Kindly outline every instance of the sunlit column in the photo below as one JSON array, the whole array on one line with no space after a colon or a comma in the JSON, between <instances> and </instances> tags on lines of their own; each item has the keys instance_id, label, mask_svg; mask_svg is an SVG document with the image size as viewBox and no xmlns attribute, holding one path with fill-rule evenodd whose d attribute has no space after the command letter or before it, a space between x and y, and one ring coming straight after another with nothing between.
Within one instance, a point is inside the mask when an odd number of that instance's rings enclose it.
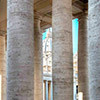
<instances>
[{"instance_id":1,"label":"sunlit column","mask_svg":"<svg viewBox=\"0 0 100 100\"><path fill-rule=\"evenodd\" d=\"M5 36L1 35L0 36L0 100L6 100L6 67L5 54Z\"/></svg>"},{"instance_id":2,"label":"sunlit column","mask_svg":"<svg viewBox=\"0 0 100 100\"><path fill-rule=\"evenodd\" d=\"M43 85L43 100L46 100L46 85L44 80Z\"/></svg>"},{"instance_id":3,"label":"sunlit column","mask_svg":"<svg viewBox=\"0 0 100 100\"><path fill-rule=\"evenodd\" d=\"M54 100L73 100L73 61L72 44L72 0L53 0L53 5L52 9L53 11L52 15L53 17L52 26L53 30L52 39L52 45L53 45L52 49L52 53L53 59L52 58L53 64L52 70L53 82L53 94Z\"/></svg>"},{"instance_id":4,"label":"sunlit column","mask_svg":"<svg viewBox=\"0 0 100 100\"><path fill-rule=\"evenodd\" d=\"M7 100L34 100L34 78L33 80L34 74L33 76L34 72L34 40L33 37L34 39L33 33L34 35L33 28L33 8L34 0L7 0Z\"/></svg>"},{"instance_id":5,"label":"sunlit column","mask_svg":"<svg viewBox=\"0 0 100 100\"><path fill-rule=\"evenodd\" d=\"M46 81L46 100L48 100L48 81Z\"/></svg>"},{"instance_id":6,"label":"sunlit column","mask_svg":"<svg viewBox=\"0 0 100 100\"><path fill-rule=\"evenodd\" d=\"M0 74L0 100L3 100L1 99L2 97L2 78Z\"/></svg>"},{"instance_id":7,"label":"sunlit column","mask_svg":"<svg viewBox=\"0 0 100 100\"><path fill-rule=\"evenodd\" d=\"M83 92L79 92L78 95L78 100L86 100L84 99L83 98Z\"/></svg>"}]
</instances>

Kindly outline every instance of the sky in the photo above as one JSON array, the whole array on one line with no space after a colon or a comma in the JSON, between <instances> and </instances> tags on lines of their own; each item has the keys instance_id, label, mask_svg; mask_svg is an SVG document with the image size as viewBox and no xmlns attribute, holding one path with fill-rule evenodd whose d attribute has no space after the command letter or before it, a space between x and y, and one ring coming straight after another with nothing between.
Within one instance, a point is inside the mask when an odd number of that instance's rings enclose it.
<instances>
[{"instance_id":1,"label":"sky","mask_svg":"<svg viewBox=\"0 0 100 100\"><path fill-rule=\"evenodd\" d=\"M46 38L47 30L43 33L42 40L44 40Z\"/></svg>"},{"instance_id":2,"label":"sky","mask_svg":"<svg viewBox=\"0 0 100 100\"><path fill-rule=\"evenodd\" d=\"M49 32L49 29L52 33L52 28L48 29L45 29L47 30L43 33L42 40L44 40L46 38L48 30Z\"/></svg>"},{"instance_id":3,"label":"sky","mask_svg":"<svg viewBox=\"0 0 100 100\"><path fill-rule=\"evenodd\" d=\"M73 54L76 54L78 50L78 19L74 19L73 21L72 19L72 28L73 38L72 36L73 40ZM46 37L48 29L46 29L46 30L43 34L42 40L43 38L43 41ZM52 28L49 29L52 30Z\"/></svg>"},{"instance_id":4,"label":"sky","mask_svg":"<svg viewBox=\"0 0 100 100\"><path fill-rule=\"evenodd\" d=\"M72 27L73 39L73 54L76 54L78 50L78 23L79 25L78 19L74 19L73 21L72 19Z\"/></svg>"}]
</instances>

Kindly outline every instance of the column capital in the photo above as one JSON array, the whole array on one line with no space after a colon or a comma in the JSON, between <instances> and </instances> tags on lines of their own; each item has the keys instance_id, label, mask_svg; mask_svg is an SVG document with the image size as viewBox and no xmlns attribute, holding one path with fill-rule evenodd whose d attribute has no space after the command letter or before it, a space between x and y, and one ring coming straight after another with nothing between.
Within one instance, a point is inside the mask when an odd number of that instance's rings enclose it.
<instances>
[{"instance_id":1,"label":"column capital","mask_svg":"<svg viewBox=\"0 0 100 100\"><path fill-rule=\"evenodd\" d=\"M42 17L36 14L35 15L34 20L34 24L35 30L37 30L40 34L44 32L41 28Z\"/></svg>"},{"instance_id":2,"label":"column capital","mask_svg":"<svg viewBox=\"0 0 100 100\"><path fill-rule=\"evenodd\" d=\"M38 15L38 13L35 13L34 18L35 21L42 21L42 16Z\"/></svg>"},{"instance_id":3,"label":"column capital","mask_svg":"<svg viewBox=\"0 0 100 100\"><path fill-rule=\"evenodd\" d=\"M80 20L84 18L88 19L88 13L84 12L80 13L77 17L80 23Z\"/></svg>"}]
</instances>

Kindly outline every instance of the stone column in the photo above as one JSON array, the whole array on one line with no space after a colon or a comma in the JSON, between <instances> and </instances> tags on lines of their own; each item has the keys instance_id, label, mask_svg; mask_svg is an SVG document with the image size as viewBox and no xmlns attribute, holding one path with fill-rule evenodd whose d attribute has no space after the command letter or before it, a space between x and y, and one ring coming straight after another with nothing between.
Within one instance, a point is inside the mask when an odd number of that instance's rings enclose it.
<instances>
[{"instance_id":1,"label":"stone column","mask_svg":"<svg viewBox=\"0 0 100 100\"><path fill-rule=\"evenodd\" d=\"M34 50L33 27L33 0L7 0L7 100L34 100L34 79L33 81L34 73L34 62L33 64L34 57L34 53L33 48Z\"/></svg>"},{"instance_id":2,"label":"stone column","mask_svg":"<svg viewBox=\"0 0 100 100\"><path fill-rule=\"evenodd\" d=\"M0 36L0 84L1 82L0 87L1 85L0 92L1 90L0 95L0 100L6 100L6 67L5 54L5 36L1 35Z\"/></svg>"},{"instance_id":3,"label":"stone column","mask_svg":"<svg viewBox=\"0 0 100 100\"><path fill-rule=\"evenodd\" d=\"M53 92L54 96L54 100L73 100L73 61L72 44L72 4L71 0L53 0L53 21L52 23L53 27L52 25L53 31L53 37L52 35L53 41L52 39L53 46L52 50L53 54L52 56L53 56L53 86L54 90Z\"/></svg>"},{"instance_id":4,"label":"stone column","mask_svg":"<svg viewBox=\"0 0 100 100\"><path fill-rule=\"evenodd\" d=\"M48 87L48 100L51 100L51 82L49 80Z\"/></svg>"},{"instance_id":5,"label":"stone column","mask_svg":"<svg viewBox=\"0 0 100 100\"><path fill-rule=\"evenodd\" d=\"M89 67L89 86L90 100L100 100L100 1L96 0L89 0L89 22L88 26L89 24L88 35L88 58L89 60L88 59Z\"/></svg>"},{"instance_id":6,"label":"stone column","mask_svg":"<svg viewBox=\"0 0 100 100\"><path fill-rule=\"evenodd\" d=\"M46 85L44 80L43 85L43 91L44 89L43 94L43 100L46 100Z\"/></svg>"},{"instance_id":7,"label":"stone column","mask_svg":"<svg viewBox=\"0 0 100 100\"><path fill-rule=\"evenodd\" d=\"M51 100L53 100L53 85L51 80Z\"/></svg>"},{"instance_id":8,"label":"stone column","mask_svg":"<svg viewBox=\"0 0 100 100\"><path fill-rule=\"evenodd\" d=\"M52 85L52 81L49 81L48 88L48 100L53 100L53 97L52 92L53 94Z\"/></svg>"},{"instance_id":9,"label":"stone column","mask_svg":"<svg viewBox=\"0 0 100 100\"><path fill-rule=\"evenodd\" d=\"M87 23L88 21L87 14L83 13L84 14L80 15L79 20L79 35L78 39L79 37L78 42L78 88L79 92L82 92L83 94L83 100L89 100L89 93L88 88L89 90L88 85L88 60L87 53L88 55L87 51L88 53L87 46L87 34L88 36L87 31L88 33Z\"/></svg>"},{"instance_id":10,"label":"stone column","mask_svg":"<svg viewBox=\"0 0 100 100\"><path fill-rule=\"evenodd\" d=\"M43 100L43 71L42 58L43 60L42 53L42 33L38 31L41 31L39 30L40 24L39 20L36 18L35 17L34 23L35 21L34 28L35 32L34 33L34 55L35 53L34 58L34 82L35 80L34 84L35 82L34 87L34 100Z\"/></svg>"},{"instance_id":11,"label":"stone column","mask_svg":"<svg viewBox=\"0 0 100 100\"><path fill-rule=\"evenodd\" d=\"M48 100L48 81L46 81L46 100Z\"/></svg>"}]
</instances>

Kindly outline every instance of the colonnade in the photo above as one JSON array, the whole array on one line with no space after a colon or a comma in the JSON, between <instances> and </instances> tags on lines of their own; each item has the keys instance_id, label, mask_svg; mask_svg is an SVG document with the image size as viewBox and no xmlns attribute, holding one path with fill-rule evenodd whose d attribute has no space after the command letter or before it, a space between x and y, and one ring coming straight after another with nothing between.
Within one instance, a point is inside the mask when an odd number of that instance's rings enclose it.
<instances>
[{"instance_id":1,"label":"colonnade","mask_svg":"<svg viewBox=\"0 0 100 100\"><path fill-rule=\"evenodd\" d=\"M7 55L7 96L6 95L5 88L2 88L2 100L6 100L6 97L7 97L7 100L43 100L43 86L45 89L46 87L45 91L44 96L45 94L44 100L64 100L68 99L69 100L73 100L73 64L72 41L72 1L70 0L53 0L52 13L52 24L53 34L52 39L53 49L52 57L53 55L53 65L52 74L53 79L51 83L49 86L47 80L43 85L43 81L42 76L43 76L42 61L42 44L41 40L42 40L41 35L37 27L38 27L38 23L37 19L35 19L33 15L34 4L34 0L7 0ZM83 92L83 100L100 100L100 44L100 2L96 0L89 0L89 7L88 14L87 16L84 12L79 18L79 48L78 53L79 59L78 57L79 71L79 92ZM2 83L6 81L5 75L3 75L3 70L5 74L5 70L4 47L5 42L3 36L0 36L0 74L2 74L2 78ZM52 83L53 81L53 94L51 93L52 96L49 96L50 89L48 88L52 87Z\"/></svg>"}]
</instances>

